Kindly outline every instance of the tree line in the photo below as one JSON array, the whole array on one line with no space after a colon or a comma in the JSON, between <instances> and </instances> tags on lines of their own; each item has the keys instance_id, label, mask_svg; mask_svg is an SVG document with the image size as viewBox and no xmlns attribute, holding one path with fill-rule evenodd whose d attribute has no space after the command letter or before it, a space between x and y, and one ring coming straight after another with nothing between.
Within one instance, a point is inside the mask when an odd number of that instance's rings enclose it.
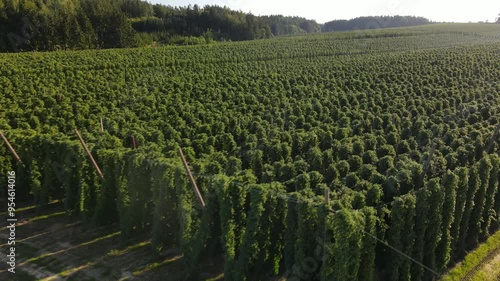
<instances>
[{"instance_id":1,"label":"tree line","mask_svg":"<svg viewBox=\"0 0 500 281\"><path fill-rule=\"evenodd\" d=\"M20 0L16 1L0 0L0 52L25 51L46 51L62 49L86 49L132 47L163 43L191 44L208 43L215 41L236 41L258 39L281 35L320 32L320 25L314 21L299 17L269 16L261 17L239 11L234 11L226 7L212 6L199 7L198 5L183 7L175 7L149 3L141 0L75 0L71 1L53 0Z\"/></svg>"},{"instance_id":2,"label":"tree line","mask_svg":"<svg viewBox=\"0 0 500 281\"><path fill-rule=\"evenodd\" d=\"M432 22L427 19L422 17L408 16L375 16L373 17L360 17L348 20L336 20L325 23L322 27L322 32L339 31L351 31L355 30L376 29L382 28L401 27L429 24Z\"/></svg>"},{"instance_id":3,"label":"tree line","mask_svg":"<svg viewBox=\"0 0 500 281\"><path fill-rule=\"evenodd\" d=\"M92 49L134 47L161 44L205 44L217 41L236 41L260 39L284 35L376 28L405 26L430 23L428 19L413 17L365 17L348 20L335 20L322 25L313 20L309 20L301 17L290 17L279 15L259 16L214 5L177 7L149 3L141 0L75 0L71 1L55 0L0 0L0 52L31 51L48 51L66 49Z\"/></svg>"}]
</instances>

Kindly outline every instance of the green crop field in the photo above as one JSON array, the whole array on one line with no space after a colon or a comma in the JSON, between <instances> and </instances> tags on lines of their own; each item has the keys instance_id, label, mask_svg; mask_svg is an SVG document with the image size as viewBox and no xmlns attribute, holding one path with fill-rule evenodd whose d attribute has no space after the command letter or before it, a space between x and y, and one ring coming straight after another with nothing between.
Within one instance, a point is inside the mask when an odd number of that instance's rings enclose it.
<instances>
[{"instance_id":1,"label":"green crop field","mask_svg":"<svg viewBox=\"0 0 500 281\"><path fill-rule=\"evenodd\" d=\"M37 214L46 214L56 200L62 204L54 210L66 213L65 224L77 221L99 234L88 239L102 243L98 235L129 248L140 239L143 258L155 261L128 274L112 271L124 264L110 266L106 261L121 250L87 256L89 263L99 263L108 277L77 276L67 280L203 280L209 263L223 280L320 280L324 281L435 280L500 228L500 136L500 24L434 24L404 28L303 35L232 43L220 43L196 46L0 54L0 128L21 159L21 165L0 139L0 194L7 207L8 171L16 172L16 202L34 203ZM32 243L33 250L25 249L20 270L37 266L62 277L76 275L71 266L44 260L57 258L59 251L48 255ZM182 147L205 205L197 199L178 153ZM104 177L98 174L74 132L79 129ZM140 275L174 263L178 274ZM51 216L40 218L53 223L63 224ZM81 247L89 247L84 241L75 241Z\"/></svg>"}]
</instances>

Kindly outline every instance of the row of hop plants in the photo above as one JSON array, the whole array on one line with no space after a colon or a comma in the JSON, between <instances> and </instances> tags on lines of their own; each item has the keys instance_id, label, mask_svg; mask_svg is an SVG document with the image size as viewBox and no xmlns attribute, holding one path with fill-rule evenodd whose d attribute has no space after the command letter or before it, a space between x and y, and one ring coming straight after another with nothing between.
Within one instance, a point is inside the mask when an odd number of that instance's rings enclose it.
<instances>
[{"instance_id":1,"label":"row of hop plants","mask_svg":"<svg viewBox=\"0 0 500 281\"><path fill-rule=\"evenodd\" d=\"M490 135L499 113L494 93L500 89L494 78L498 76L497 55L495 46L485 46L431 51L417 54L390 54L383 56L354 58L346 61L321 57L312 62L297 60L276 61L266 64L257 60L233 67L197 63L197 68L143 67L144 60L168 61L180 54L194 60L202 55L192 50L165 49L152 54L149 50L106 52L97 55L87 52L75 54L45 54L41 57L26 55L2 58L11 68L22 68L14 75L0 77L0 83L6 98L13 101L5 113L6 130L18 128L38 130L45 133L56 132L71 132L75 126L91 131L98 126L99 117L114 116L104 119L105 128L112 133L124 137L131 131L148 141L170 146L170 140L191 146L198 155L211 151L223 151L235 156L251 153L250 146L245 147L245 143L252 143L262 150L281 150L285 161L290 162L286 156L306 158L311 145L305 146L289 139L302 139L302 130L316 133L320 149L336 149L333 140L350 143L353 136L365 140L375 136L381 140L371 150L390 144L400 153L412 152L429 143L432 138L442 134L451 140L440 150L459 153L458 149L471 141L467 139L473 129L481 133L473 140L478 144ZM35 73L30 72L34 62L43 67L42 59L56 65L55 61L64 60L64 68ZM115 72L77 70L83 65L114 62ZM280 159L281 155L264 153L263 162L269 164ZM284 144L292 149L291 154L273 146L273 142ZM247 50L228 47L233 52ZM300 52L304 52L304 46L295 46ZM203 54L214 55L216 49ZM10 60L15 60L18 66L12 66ZM47 107L54 107L53 111L42 110ZM138 61L134 68L130 61ZM264 45L254 51L268 48Z\"/></svg>"},{"instance_id":2,"label":"row of hop plants","mask_svg":"<svg viewBox=\"0 0 500 281\"><path fill-rule=\"evenodd\" d=\"M377 243L376 239L384 241L438 273L444 272L447 267L499 228L500 198L498 184L500 161L497 155L486 155L470 166L449 170L441 177L429 179L421 188L396 197L391 204L375 208L355 203L356 197L332 191L332 203L326 207L323 197L309 187L288 193L285 184L277 182L257 184L257 178L249 171L236 171L231 175L215 174L207 158L191 163L206 203L204 209L199 205L179 160L171 155L167 158L151 150L114 150L95 147L92 151L104 174L104 179L99 178L78 143L65 138L40 135L27 136L13 135L11 139L23 161L23 165L15 163L11 157L0 157L0 167L2 174L13 167L17 172L19 198L33 198L38 207L43 208L53 199L63 200L68 214L80 216L84 221L93 224L119 224L124 242L140 235L149 234L152 238L152 255L161 256L166 249L179 248L183 251L190 278L196 281L200 262L206 258L221 255L225 258L224 274L226 280L265 280L271 276L284 275L290 280L374 280L376 274L381 274L388 280L427 280L434 276L431 272ZM9 152L2 146L3 156Z\"/></svg>"}]
</instances>

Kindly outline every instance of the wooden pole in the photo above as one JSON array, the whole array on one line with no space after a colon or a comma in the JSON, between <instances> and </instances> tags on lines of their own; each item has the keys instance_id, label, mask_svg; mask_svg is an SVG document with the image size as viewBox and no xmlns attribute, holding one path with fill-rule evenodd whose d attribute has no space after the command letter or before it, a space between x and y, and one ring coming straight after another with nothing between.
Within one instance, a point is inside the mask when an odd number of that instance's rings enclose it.
<instances>
[{"instance_id":1,"label":"wooden pole","mask_svg":"<svg viewBox=\"0 0 500 281\"><path fill-rule=\"evenodd\" d=\"M101 116L100 120L100 124L101 128L99 129L101 129L101 133L105 132L104 131L103 120Z\"/></svg>"},{"instance_id":2,"label":"wooden pole","mask_svg":"<svg viewBox=\"0 0 500 281\"><path fill-rule=\"evenodd\" d=\"M186 170L186 172L196 195L202 206L205 207L205 203L201 194L199 190L193 177L187 162L185 158L181 148L180 147L178 151L182 161Z\"/></svg>"},{"instance_id":3,"label":"wooden pole","mask_svg":"<svg viewBox=\"0 0 500 281\"><path fill-rule=\"evenodd\" d=\"M3 133L4 132L0 132L0 135L3 140L4 140L8 147L11 152L15 158L19 163L23 163L22 162L20 158L13 147L12 146L8 140Z\"/></svg>"},{"instance_id":4,"label":"wooden pole","mask_svg":"<svg viewBox=\"0 0 500 281\"><path fill-rule=\"evenodd\" d=\"M324 197L325 195L325 203L328 210L330 207L330 190L327 186L327 188L325 188Z\"/></svg>"},{"instance_id":5,"label":"wooden pole","mask_svg":"<svg viewBox=\"0 0 500 281\"><path fill-rule=\"evenodd\" d=\"M75 131L84 149L88 155L94 167L102 179L104 177L98 165L94 159L90 151L84 141L82 137L77 129L75 129Z\"/></svg>"}]
</instances>

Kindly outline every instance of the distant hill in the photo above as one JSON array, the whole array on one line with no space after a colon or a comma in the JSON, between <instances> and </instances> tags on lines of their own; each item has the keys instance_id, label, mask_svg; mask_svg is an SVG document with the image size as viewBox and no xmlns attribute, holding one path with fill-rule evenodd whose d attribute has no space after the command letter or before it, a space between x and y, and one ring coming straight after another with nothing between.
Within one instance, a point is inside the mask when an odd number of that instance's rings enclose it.
<instances>
[{"instance_id":1,"label":"distant hill","mask_svg":"<svg viewBox=\"0 0 500 281\"><path fill-rule=\"evenodd\" d=\"M322 32L341 31L363 30L366 29L375 29L395 27L402 27L420 25L428 24L433 23L427 19L422 17L408 16L378 16L376 17L360 17L348 20L336 20L328 22L322 25Z\"/></svg>"}]
</instances>

